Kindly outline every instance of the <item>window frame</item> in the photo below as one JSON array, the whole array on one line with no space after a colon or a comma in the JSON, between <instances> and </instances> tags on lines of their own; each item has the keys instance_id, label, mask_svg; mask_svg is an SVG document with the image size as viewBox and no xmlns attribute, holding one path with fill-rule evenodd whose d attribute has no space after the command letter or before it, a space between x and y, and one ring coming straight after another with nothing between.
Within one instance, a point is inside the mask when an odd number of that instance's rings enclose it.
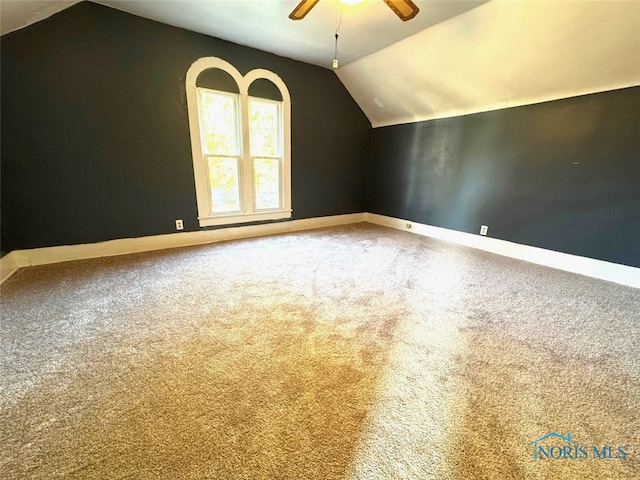
<instances>
[{"instance_id":1,"label":"window frame","mask_svg":"<svg viewBox=\"0 0 640 480\"><path fill-rule=\"evenodd\" d=\"M283 141L284 136L283 125L284 122L280 121L278 128L279 137L277 150L279 154L274 156L268 155L259 155L250 148L248 158L251 171L251 178L255 179L255 164L256 160L261 159L277 160L278 165L279 193L279 205L281 206L285 204L283 193L285 189L283 185L284 156ZM278 111L278 118L282 121L284 112L283 102L275 100L257 97L249 96L248 101L249 113L251 110L251 102L258 102L275 105ZM265 208L259 209L257 205L257 196L253 196L253 205L254 211L258 212L277 211L282 207L272 208ZM253 186L255 192L256 185L254 182ZM248 136L251 144L251 135Z\"/></svg>"},{"instance_id":2,"label":"window frame","mask_svg":"<svg viewBox=\"0 0 640 480\"><path fill-rule=\"evenodd\" d=\"M236 139L235 155L230 154L212 153L205 149L204 145L200 144L201 154L205 165L207 185L206 189L207 203L210 215L218 217L224 215L237 215L242 213L241 209L234 210L230 210L223 212L214 212L214 205L211 196L212 190L210 182L209 164L210 158L223 158L235 160L238 179L238 204L240 207L243 203L243 186L241 181L242 177L243 162L241 140L241 124L239 95L235 93L210 89L202 87L196 87L198 115L200 115L202 102L202 94L206 92L232 99L234 106L234 123ZM204 126L199 120L199 132L202 140Z\"/></svg>"},{"instance_id":3,"label":"window frame","mask_svg":"<svg viewBox=\"0 0 640 480\"><path fill-rule=\"evenodd\" d=\"M286 219L292 217L291 198L291 103L288 89L280 77L271 71L263 69L255 69L242 76L234 66L218 57L204 57L195 61L187 71L185 86L186 90L197 206L200 227L237 224L242 223ZM202 148L199 114L197 78L200 73L211 68L219 69L230 75L238 86L238 99L241 137L240 142L239 186L242 211L238 212L213 214L212 208L206 155ZM249 125L249 96L248 91L251 84L257 79L265 79L273 83L278 89L282 97L281 105L282 157L280 173L280 192L281 204L279 209L257 210L254 191L253 157L250 148Z\"/></svg>"}]
</instances>

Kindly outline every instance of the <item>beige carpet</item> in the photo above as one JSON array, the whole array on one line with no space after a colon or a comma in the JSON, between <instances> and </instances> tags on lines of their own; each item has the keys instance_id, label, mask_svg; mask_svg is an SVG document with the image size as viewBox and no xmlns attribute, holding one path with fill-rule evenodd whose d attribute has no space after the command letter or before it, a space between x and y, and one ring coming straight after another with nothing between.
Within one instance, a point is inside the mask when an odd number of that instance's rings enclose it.
<instances>
[{"instance_id":1,"label":"beige carpet","mask_svg":"<svg viewBox=\"0 0 640 480\"><path fill-rule=\"evenodd\" d=\"M540 479L640 479L640 291L372 225L357 225L158 252L21 269L1 286L1 334L0 477L4 479L156 479ZM570 434L575 445L588 447L588 458L545 458L535 461L531 442L549 433ZM608 446L625 450L625 459L593 458L592 446ZM542 442L549 448L567 444L556 437Z\"/></svg>"}]
</instances>

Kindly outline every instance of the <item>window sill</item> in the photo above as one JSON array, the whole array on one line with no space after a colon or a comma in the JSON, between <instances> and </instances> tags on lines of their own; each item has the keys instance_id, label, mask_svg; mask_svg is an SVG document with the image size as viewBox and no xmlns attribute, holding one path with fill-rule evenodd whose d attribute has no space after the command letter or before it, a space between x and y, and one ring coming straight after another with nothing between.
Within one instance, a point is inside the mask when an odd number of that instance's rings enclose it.
<instances>
[{"instance_id":1,"label":"window sill","mask_svg":"<svg viewBox=\"0 0 640 480\"><path fill-rule=\"evenodd\" d=\"M292 210L279 210L277 211L271 211L255 213L241 214L235 213L227 215L220 215L209 217L198 217L200 227L227 225L270 220L277 220L291 218L291 214Z\"/></svg>"}]
</instances>

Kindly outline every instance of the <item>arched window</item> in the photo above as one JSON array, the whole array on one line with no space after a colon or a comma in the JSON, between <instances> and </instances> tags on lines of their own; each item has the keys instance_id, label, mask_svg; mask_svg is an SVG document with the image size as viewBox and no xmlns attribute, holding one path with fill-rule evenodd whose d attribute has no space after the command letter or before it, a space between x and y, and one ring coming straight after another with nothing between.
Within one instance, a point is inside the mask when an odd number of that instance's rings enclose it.
<instances>
[{"instance_id":1,"label":"arched window","mask_svg":"<svg viewBox=\"0 0 640 480\"><path fill-rule=\"evenodd\" d=\"M215 57L205 57L194 62L187 72L186 85L199 224L206 226L291 218L291 166L290 143L291 121L289 92L283 81L275 73L262 69L253 70L243 77L230 63Z\"/></svg>"}]
</instances>

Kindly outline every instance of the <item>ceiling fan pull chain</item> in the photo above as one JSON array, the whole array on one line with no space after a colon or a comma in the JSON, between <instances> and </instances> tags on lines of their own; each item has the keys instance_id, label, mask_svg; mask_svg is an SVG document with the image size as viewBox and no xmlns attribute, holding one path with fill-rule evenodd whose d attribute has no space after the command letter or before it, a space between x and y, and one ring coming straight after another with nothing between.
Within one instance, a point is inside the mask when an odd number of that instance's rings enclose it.
<instances>
[{"instance_id":1,"label":"ceiling fan pull chain","mask_svg":"<svg viewBox=\"0 0 640 480\"><path fill-rule=\"evenodd\" d=\"M333 58L332 67L333 69L337 69L339 65L338 60L338 44L339 32L342 20L342 6L338 0L336 0L336 22L335 41L334 60Z\"/></svg>"}]
</instances>

